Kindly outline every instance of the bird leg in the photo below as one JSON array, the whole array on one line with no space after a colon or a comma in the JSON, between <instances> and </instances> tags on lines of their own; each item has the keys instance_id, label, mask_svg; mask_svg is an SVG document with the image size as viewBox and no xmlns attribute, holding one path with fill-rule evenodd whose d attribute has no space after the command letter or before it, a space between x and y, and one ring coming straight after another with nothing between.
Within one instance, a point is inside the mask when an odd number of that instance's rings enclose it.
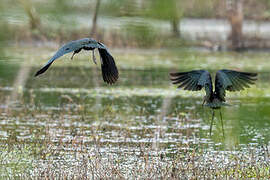
<instances>
[{"instance_id":1,"label":"bird leg","mask_svg":"<svg viewBox=\"0 0 270 180\"><path fill-rule=\"evenodd\" d=\"M223 136L224 138L225 136L223 124L223 122L221 110L218 112L220 112L220 116L222 128Z\"/></svg>"},{"instance_id":2,"label":"bird leg","mask_svg":"<svg viewBox=\"0 0 270 180\"><path fill-rule=\"evenodd\" d=\"M202 105L203 107L205 103L206 102L204 98Z\"/></svg>"},{"instance_id":3,"label":"bird leg","mask_svg":"<svg viewBox=\"0 0 270 180\"><path fill-rule=\"evenodd\" d=\"M78 53L83 49L81 48L79 49L74 51L71 57L71 60L73 60L74 55Z\"/></svg>"},{"instance_id":4,"label":"bird leg","mask_svg":"<svg viewBox=\"0 0 270 180\"><path fill-rule=\"evenodd\" d=\"M92 50L92 57L93 61L97 66L96 58L94 52L94 50Z\"/></svg>"},{"instance_id":5,"label":"bird leg","mask_svg":"<svg viewBox=\"0 0 270 180\"><path fill-rule=\"evenodd\" d=\"M211 137L213 123L215 113L213 109L212 114L212 118L210 128L210 135Z\"/></svg>"}]
</instances>

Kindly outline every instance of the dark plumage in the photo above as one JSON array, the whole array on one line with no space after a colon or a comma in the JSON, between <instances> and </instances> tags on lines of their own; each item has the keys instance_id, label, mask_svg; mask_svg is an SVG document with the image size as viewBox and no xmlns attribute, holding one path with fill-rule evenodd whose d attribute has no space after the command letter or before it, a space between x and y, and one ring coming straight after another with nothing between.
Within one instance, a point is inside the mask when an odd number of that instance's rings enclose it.
<instances>
[{"instance_id":1,"label":"dark plumage","mask_svg":"<svg viewBox=\"0 0 270 180\"><path fill-rule=\"evenodd\" d=\"M239 91L249 87L249 85L253 84L256 79L257 73L242 72L231 70L224 69L217 71L215 79L215 89L213 92L213 88L211 76L209 72L205 70L195 70L187 72L170 73L170 78L173 84L177 84L178 88L182 88L185 90L194 91L198 91L204 88L206 93L203 104L213 109L219 109L225 105L225 99L226 91ZM212 124L211 122L210 134L211 134ZM214 115L214 111L213 110L212 122ZM222 115L221 118L222 120Z\"/></svg>"},{"instance_id":2,"label":"dark plumage","mask_svg":"<svg viewBox=\"0 0 270 180\"><path fill-rule=\"evenodd\" d=\"M73 56L78 53L83 49L89 51L89 50L93 51L93 60L96 65L96 63L94 53L94 49L97 48L99 52L101 61L101 67L103 79L105 83L111 84L115 83L118 79L119 76L117 67L116 66L114 59L110 53L105 45L93 39L89 38L83 38L85 39L81 39L74 41L69 42L61 47L55 54L46 64L34 75L37 76L45 72L55 60L67 53L73 52L71 59L73 59Z\"/></svg>"}]
</instances>

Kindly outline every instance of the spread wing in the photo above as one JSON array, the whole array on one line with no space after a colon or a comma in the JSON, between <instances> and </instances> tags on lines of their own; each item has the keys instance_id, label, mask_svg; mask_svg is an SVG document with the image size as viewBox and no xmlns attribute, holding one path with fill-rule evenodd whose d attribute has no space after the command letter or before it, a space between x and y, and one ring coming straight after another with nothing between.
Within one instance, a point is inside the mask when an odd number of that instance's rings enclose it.
<instances>
[{"instance_id":1,"label":"spread wing","mask_svg":"<svg viewBox=\"0 0 270 180\"><path fill-rule=\"evenodd\" d=\"M187 72L170 73L170 79L171 79L173 84L179 84L178 87L178 88L182 88L185 90L194 91L198 91L202 89L204 86L206 93L206 95L209 96L212 94L212 89L213 91L211 76L209 72L204 70L195 70Z\"/></svg>"},{"instance_id":2,"label":"spread wing","mask_svg":"<svg viewBox=\"0 0 270 180\"><path fill-rule=\"evenodd\" d=\"M225 70L220 70L216 73L215 82L215 92L219 99L225 102L225 92L226 90L231 91L239 91L249 87L249 85L254 84L254 82L256 79L257 73L242 72L230 70L223 69Z\"/></svg>"},{"instance_id":3,"label":"spread wing","mask_svg":"<svg viewBox=\"0 0 270 180\"><path fill-rule=\"evenodd\" d=\"M77 50L78 49L72 48L68 48L64 49L63 47L61 48L60 48L48 62L38 71L36 72L35 76L37 76L45 72L55 60L67 53Z\"/></svg>"},{"instance_id":4,"label":"spread wing","mask_svg":"<svg viewBox=\"0 0 270 180\"><path fill-rule=\"evenodd\" d=\"M82 48L86 47L91 48L95 48L100 47L94 39L86 38L82 39L81 39L74 41L69 42L62 46L54 55L39 71L34 75L37 76L45 72L55 60L68 53L80 50Z\"/></svg>"},{"instance_id":5,"label":"spread wing","mask_svg":"<svg viewBox=\"0 0 270 180\"><path fill-rule=\"evenodd\" d=\"M116 82L119 76L118 70L116 65L114 59L107 49L108 48L98 48L99 53L101 58L101 67L103 79L106 82L110 84L112 84Z\"/></svg>"},{"instance_id":6,"label":"spread wing","mask_svg":"<svg viewBox=\"0 0 270 180\"><path fill-rule=\"evenodd\" d=\"M51 65L54 61L65 54L72 52L76 53L80 52L81 49L89 50L93 50L97 47L101 58L101 65L103 80L108 83L111 84L115 83L117 80L119 75L118 72L114 59L110 53L105 45L96 41L96 40L89 38L83 38L85 39L81 39L74 41L72 41L62 46L48 62L34 75L37 76L45 72Z\"/></svg>"}]
</instances>

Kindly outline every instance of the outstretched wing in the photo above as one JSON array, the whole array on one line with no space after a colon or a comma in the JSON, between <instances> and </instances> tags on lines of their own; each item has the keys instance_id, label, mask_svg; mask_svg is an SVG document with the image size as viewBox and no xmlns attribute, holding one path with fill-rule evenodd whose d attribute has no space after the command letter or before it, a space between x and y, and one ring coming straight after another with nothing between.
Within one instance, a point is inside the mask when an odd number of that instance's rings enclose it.
<instances>
[{"instance_id":1,"label":"outstretched wing","mask_svg":"<svg viewBox=\"0 0 270 180\"><path fill-rule=\"evenodd\" d=\"M112 84L116 82L119 76L118 70L113 57L112 56L109 52L105 45L104 45L101 43L98 44L102 46L102 48L98 48L99 53L101 58L101 67L103 79L106 82L110 84Z\"/></svg>"},{"instance_id":2,"label":"outstretched wing","mask_svg":"<svg viewBox=\"0 0 270 180\"><path fill-rule=\"evenodd\" d=\"M201 90L204 86L206 93L206 95L210 97L210 96L212 93L213 88L212 87L212 83L211 76L209 72L204 70L195 70L187 72L170 73L170 79L171 79L173 84L179 84L178 88L183 88L184 90L197 91Z\"/></svg>"},{"instance_id":3,"label":"outstretched wing","mask_svg":"<svg viewBox=\"0 0 270 180\"><path fill-rule=\"evenodd\" d=\"M225 90L232 91L239 91L249 87L249 85L254 84L254 82L256 79L257 73L242 72L230 70L222 69L224 70L220 70L216 73L215 82L215 92L219 99L225 102Z\"/></svg>"},{"instance_id":4,"label":"outstretched wing","mask_svg":"<svg viewBox=\"0 0 270 180\"><path fill-rule=\"evenodd\" d=\"M76 51L84 47L93 48L100 47L94 39L86 38L82 39L81 39L74 41L69 42L61 47L47 63L34 75L37 76L45 72L50 66L54 61L65 54Z\"/></svg>"}]
</instances>

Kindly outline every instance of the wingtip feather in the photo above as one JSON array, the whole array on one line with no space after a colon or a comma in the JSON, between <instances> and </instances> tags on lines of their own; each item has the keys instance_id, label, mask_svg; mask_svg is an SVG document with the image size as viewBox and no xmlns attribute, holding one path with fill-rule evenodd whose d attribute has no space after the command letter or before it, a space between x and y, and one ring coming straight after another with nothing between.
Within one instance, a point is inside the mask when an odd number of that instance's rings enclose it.
<instances>
[{"instance_id":1,"label":"wingtip feather","mask_svg":"<svg viewBox=\"0 0 270 180\"><path fill-rule=\"evenodd\" d=\"M106 49L98 49L102 60L101 68L102 70L102 75L104 82L105 82L111 85L115 83L118 79L119 77L119 73L113 57L108 53Z\"/></svg>"},{"instance_id":2,"label":"wingtip feather","mask_svg":"<svg viewBox=\"0 0 270 180\"><path fill-rule=\"evenodd\" d=\"M35 73L35 77L37 77L39 75L44 73L50 66L53 62L53 61L47 64L38 71Z\"/></svg>"}]
</instances>

